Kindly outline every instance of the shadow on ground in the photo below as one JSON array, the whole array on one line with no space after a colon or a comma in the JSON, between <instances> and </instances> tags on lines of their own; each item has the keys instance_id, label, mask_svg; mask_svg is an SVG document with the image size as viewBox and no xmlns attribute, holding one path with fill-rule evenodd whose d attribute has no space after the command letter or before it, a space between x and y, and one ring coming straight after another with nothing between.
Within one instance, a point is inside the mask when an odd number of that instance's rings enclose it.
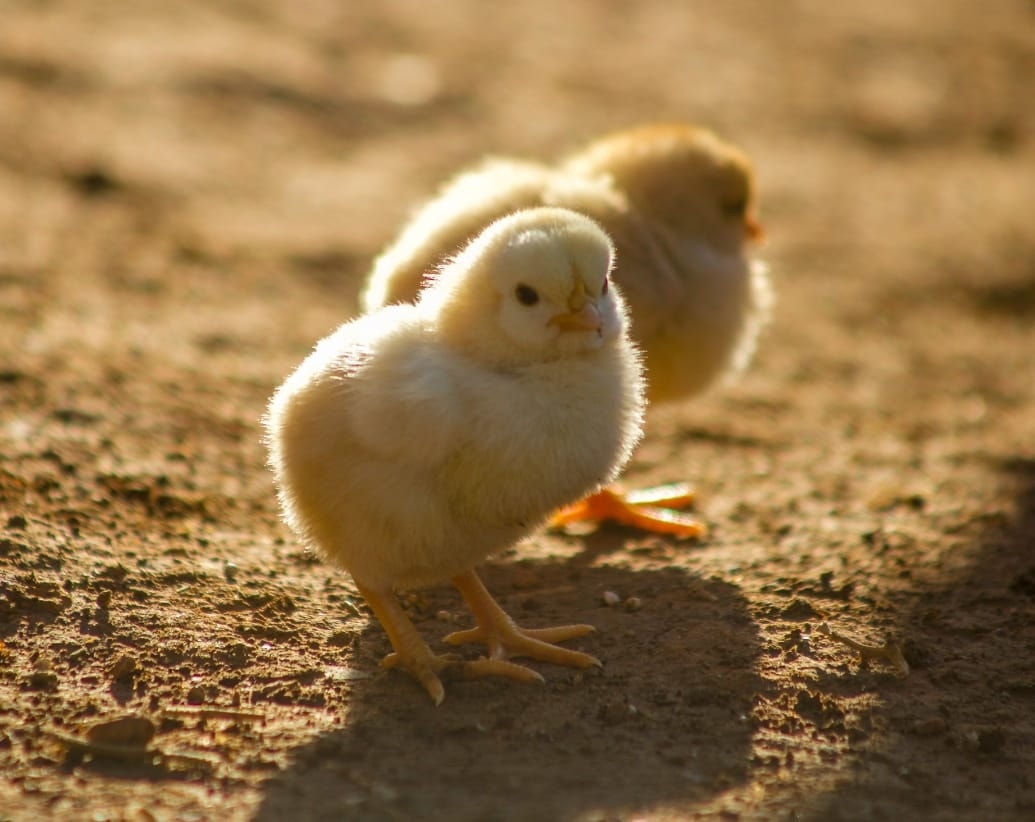
<instances>
[{"instance_id":1,"label":"shadow on ground","mask_svg":"<svg viewBox=\"0 0 1035 822\"><path fill-rule=\"evenodd\" d=\"M257 819L280 821L304 806L308 818L399 819L546 819L607 818L626 810L668 803L702 800L749 778L752 701L765 685L754 672L759 637L736 587L674 569L638 571L528 561L490 565L483 574L489 588L520 623L531 626L574 620L594 623L599 631L576 644L604 660L604 669L585 674L541 665L545 688L498 681L449 682L445 704L435 709L413 683L394 671L356 684L345 727L325 734L294 752L290 766L267 783ZM641 610L600 606L604 590L641 598ZM439 634L426 623L420 626L435 646ZM443 600L429 607L459 607L459 603Z\"/></svg>"},{"instance_id":2,"label":"shadow on ground","mask_svg":"<svg viewBox=\"0 0 1035 822\"><path fill-rule=\"evenodd\" d=\"M822 797L803 818L818 820L894 818L897 810L927 795L932 800L929 819L1035 819L1035 776L1028 774L1017 780L1025 757L1035 743L1035 672L1031 654L1035 637L1035 459L1013 457L999 461L998 468L1016 488L1014 511L1006 517L994 512L981 526L974 558L963 575L932 585L918 585L902 611L907 614L901 627L913 672L898 688L888 691L875 720L881 727L882 743L861 754L867 766Z\"/></svg>"}]
</instances>

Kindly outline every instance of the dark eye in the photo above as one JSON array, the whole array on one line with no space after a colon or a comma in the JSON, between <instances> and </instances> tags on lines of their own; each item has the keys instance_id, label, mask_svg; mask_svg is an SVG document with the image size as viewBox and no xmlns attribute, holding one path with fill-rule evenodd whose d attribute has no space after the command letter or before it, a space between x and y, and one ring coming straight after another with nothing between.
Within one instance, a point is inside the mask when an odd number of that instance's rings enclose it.
<instances>
[{"instance_id":1,"label":"dark eye","mask_svg":"<svg viewBox=\"0 0 1035 822\"><path fill-rule=\"evenodd\" d=\"M747 197L742 197L727 203L722 206L723 212L730 217L743 218L746 214L748 203Z\"/></svg>"},{"instance_id":2,"label":"dark eye","mask_svg":"<svg viewBox=\"0 0 1035 822\"><path fill-rule=\"evenodd\" d=\"M601 295L607 295L609 288L609 279L605 276L601 289Z\"/></svg>"},{"instance_id":3,"label":"dark eye","mask_svg":"<svg viewBox=\"0 0 1035 822\"><path fill-rule=\"evenodd\" d=\"M520 283L516 288L514 293L517 300L524 306L532 306L538 303L539 299L539 295L535 289L529 286Z\"/></svg>"}]
</instances>

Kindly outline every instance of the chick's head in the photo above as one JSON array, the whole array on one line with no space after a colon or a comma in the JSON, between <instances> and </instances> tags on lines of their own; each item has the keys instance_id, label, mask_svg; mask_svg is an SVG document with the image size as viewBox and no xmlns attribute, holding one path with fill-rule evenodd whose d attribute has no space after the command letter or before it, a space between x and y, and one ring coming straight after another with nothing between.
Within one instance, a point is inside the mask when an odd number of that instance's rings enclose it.
<instances>
[{"instance_id":1,"label":"chick's head","mask_svg":"<svg viewBox=\"0 0 1035 822\"><path fill-rule=\"evenodd\" d=\"M420 303L433 313L440 336L454 347L486 364L503 367L550 361L596 350L617 340L624 325L624 307L619 294L609 282L614 247L605 232L590 218L562 208L535 208L516 212L492 223L443 269L436 281L422 295Z\"/></svg>"},{"instance_id":2,"label":"chick's head","mask_svg":"<svg viewBox=\"0 0 1035 822\"><path fill-rule=\"evenodd\" d=\"M625 195L631 207L646 217L668 226L683 236L707 237L713 248L728 253L739 253L746 242L762 238L762 230L755 217L755 186L753 169L747 155L708 130L688 125L673 124L645 126L615 133L592 143L568 160L566 168L581 175L606 177Z\"/></svg>"}]
</instances>

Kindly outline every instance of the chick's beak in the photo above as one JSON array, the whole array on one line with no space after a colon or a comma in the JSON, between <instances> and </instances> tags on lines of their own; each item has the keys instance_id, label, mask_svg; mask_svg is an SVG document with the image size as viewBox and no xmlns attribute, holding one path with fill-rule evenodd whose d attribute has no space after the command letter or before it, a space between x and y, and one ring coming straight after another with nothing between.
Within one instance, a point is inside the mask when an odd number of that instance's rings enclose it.
<instances>
[{"instance_id":1,"label":"chick's beak","mask_svg":"<svg viewBox=\"0 0 1035 822\"><path fill-rule=\"evenodd\" d=\"M763 243L766 237L764 228L755 215L749 213L745 218L745 231L749 239L754 242Z\"/></svg>"},{"instance_id":2,"label":"chick's beak","mask_svg":"<svg viewBox=\"0 0 1035 822\"><path fill-rule=\"evenodd\" d=\"M602 329L602 320L599 310L593 301L585 301L581 306L565 313L555 315L548 321L549 325L555 326L564 331L587 331L600 333Z\"/></svg>"}]
</instances>

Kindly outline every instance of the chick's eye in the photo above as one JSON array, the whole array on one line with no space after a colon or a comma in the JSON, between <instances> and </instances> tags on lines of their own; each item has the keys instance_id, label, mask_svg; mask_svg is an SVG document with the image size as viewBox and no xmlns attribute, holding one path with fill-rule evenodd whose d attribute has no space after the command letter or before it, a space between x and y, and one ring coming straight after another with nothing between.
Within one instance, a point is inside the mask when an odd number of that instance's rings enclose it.
<instances>
[{"instance_id":1,"label":"chick's eye","mask_svg":"<svg viewBox=\"0 0 1035 822\"><path fill-rule=\"evenodd\" d=\"M539 294L534 288L520 283L515 289L515 297L523 306L532 306L538 303L539 299Z\"/></svg>"},{"instance_id":2,"label":"chick's eye","mask_svg":"<svg viewBox=\"0 0 1035 822\"><path fill-rule=\"evenodd\" d=\"M747 197L742 197L722 205L723 211L729 217L741 218L745 216L747 210L748 202Z\"/></svg>"}]
</instances>

